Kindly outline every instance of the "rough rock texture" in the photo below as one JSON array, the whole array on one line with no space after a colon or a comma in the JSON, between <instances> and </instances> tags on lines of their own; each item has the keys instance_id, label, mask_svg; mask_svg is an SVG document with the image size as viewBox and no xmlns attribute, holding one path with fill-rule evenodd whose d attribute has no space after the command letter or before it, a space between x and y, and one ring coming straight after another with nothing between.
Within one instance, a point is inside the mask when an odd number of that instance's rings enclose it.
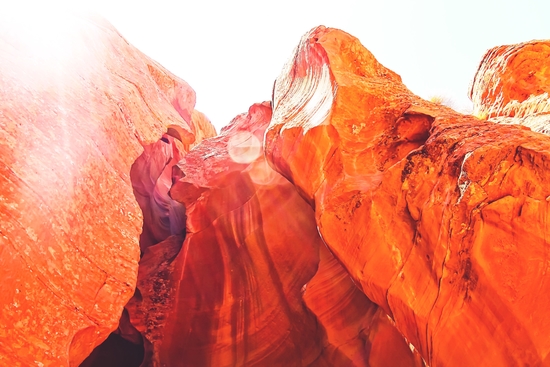
<instances>
[{"instance_id":1,"label":"rough rock texture","mask_svg":"<svg viewBox=\"0 0 550 367\"><path fill-rule=\"evenodd\" d=\"M143 151L143 145L155 144L168 129L187 147L194 143L194 131L189 126L195 101L194 92L186 83L171 74L130 45L107 23L99 19L76 17L45 17L38 28L34 18L28 21L3 14L0 23L0 181L0 352L0 366L76 366L117 327L123 307L134 292L140 253L138 243L142 222L142 215L133 193L130 175L131 166Z\"/></svg>"},{"instance_id":2,"label":"rough rock texture","mask_svg":"<svg viewBox=\"0 0 550 367\"><path fill-rule=\"evenodd\" d=\"M405 88L399 76L384 67L353 37L341 31L318 27L305 36L275 84L273 118L265 137L266 156L271 165L291 181L313 206L322 238L365 294L391 316L397 327L422 355L430 366L533 366L550 365L550 319L545 316L550 302L549 246L550 138L521 127L487 123L420 99Z\"/></svg>"},{"instance_id":3,"label":"rough rock texture","mask_svg":"<svg viewBox=\"0 0 550 367\"><path fill-rule=\"evenodd\" d=\"M385 366L422 366L420 357L413 352L385 314L356 288L347 274L326 248L318 235L312 210L289 182L270 168L263 157L262 144L263 135L272 115L269 102L252 106L247 114L239 115L218 137L206 140L187 155L174 168L175 183L170 192L172 198L185 204L187 208L187 236L173 235L161 243L147 248L140 263L137 294L128 306L132 322L146 339L146 366Z\"/></svg>"},{"instance_id":4,"label":"rough rock texture","mask_svg":"<svg viewBox=\"0 0 550 367\"><path fill-rule=\"evenodd\" d=\"M191 122L192 122L191 126L195 134L195 142L191 145L191 149L192 148L200 143L203 139L215 136L217 135L215 128L205 114L199 111L194 110L191 116Z\"/></svg>"},{"instance_id":5,"label":"rough rock texture","mask_svg":"<svg viewBox=\"0 0 550 367\"><path fill-rule=\"evenodd\" d=\"M472 84L470 92L470 97L474 104L474 113L477 117L487 118L492 121L507 124L519 124L527 126L535 131L550 134L550 68L548 68L548 60L550 56L550 41L532 41L513 45L501 46L493 48L486 53L481 62Z\"/></svg>"},{"instance_id":6,"label":"rough rock texture","mask_svg":"<svg viewBox=\"0 0 550 367\"><path fill-rule=\"evenodd\" d=\"M107 22L89 17L41 17L27 22L0 15L0 286L0 366L77 366L106 339L81 366L137 366L144 356L143 366L423 366L420 354L429 366L550 366L549 270L550 138L521 126L491 124L418 98L404 87L399 76L380 64L355 38L341 31L319 27L306 34L275 84L273 112L269 103L254 105L214 139L215 131L205 115L194 110L195 94L188 85L130 46ZM478 116L505 123L518 123L545 133L548 111L548 41L495 48L486 55L475 78L471 93Z\"/></svg>"}]
</instances>

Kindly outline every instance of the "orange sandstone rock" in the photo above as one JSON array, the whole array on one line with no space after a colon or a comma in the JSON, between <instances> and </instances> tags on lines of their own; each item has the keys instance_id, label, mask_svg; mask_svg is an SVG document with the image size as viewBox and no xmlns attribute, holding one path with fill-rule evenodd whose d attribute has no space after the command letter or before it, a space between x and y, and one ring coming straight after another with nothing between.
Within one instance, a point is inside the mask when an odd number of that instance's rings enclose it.
<instances>
[{"instance_id":1,"label":"orange sandstone rock","mask_svg":"<svg viewBox=\"0 0 550 367\"><path fill-rule=\"evenodd\" d=\"M195 136L195 140L191 147L192 148L197 145L203 140L207 138L213 137L217 135L215 128L205 114L197 110L193 110L191 117L191 128L193 129Z\"/></svg>"},{"instance_id":2,"label":"orange sandstone rock","mask_svg":"<svg viewBox=\"0 0 550 367\"><path fill-rule=\"evenodd\" d=\"M384 67L353 37L339 30L318 27L305 36L275 84L273 118L265 136L266 156L271 165L291 181L314 208L319 231L326 244L365 294L391 316L397 327L422 355L429 366L533 366L550 365L550 319L546 316L550 301L549 248L550 138L521 127L487 123L420 99L405 88L398 75Z\"/></svg>"},{"instance_id":3,"label":"orange sandstone rock","mask_svg":"<svg viewBox=\"0 0 550 367\"><path fill-rule=\"evenodd\" d=\"M360 366L373 367L424 366L419 354L411 351L400 332L396 329L394 324L382 309L373 303L356 287L343 267L323 244L319 249L319 266L314 276L305 287L303 298L307 306L315 315L319 323L325 328L327 339L324 343L325 349L322 355L327 362L329 366Z\"/></svg>"},{"instance_id":4,"label":"orange sandstone rock","mask_svg":"<svg viewBox=\"0 0 550 367\"><path fill-rule=\"evenodd\" d=\"M130 173L131 167L143 151L143 146L156 143L169 128L187 146L194 143L194 133L190 126L195 94L190 87L131 46L107 23L99 19L61 16L40 18L44 24L37 28L35 22L5 17L0 24L0 232L0 366L76 366L116 328L124 305L134 293L140 252L138 242L142 224L142 215L133 193Z\"/></svg>"},{"instance_id":5,"label":"orange sandstone rock","mask_svg":"<svg viewBox=\"0 0 550 367\"><path fill-rule=\"evenodd\" d=\"M404 339L384 313L358 290L342 267L324 246L318 234L312 210L289 182L270 168L264 160L262 146L263 134L271 118L270 103L252 105L247 114L240 115L216 137L205 141L184 157L174 168L175 183L170 192L173 199L184 203L187 209L187 237L175 235L158 244L146 248L140 264L137 294L128 306L132 322L145 337L147 349L144 364L150 366L398 366L422 366L419 356L412 353Z\"/></svg>"},{"instance_id":6,"label":"orange sandstone rock","mask_svg":"<svg viewBox=\"0 0 550 367\"><path fill-rule=\"evenodd\" d=\"M474 104L474 114L498 123L511 124L521 124L529 127L534 131L550 134L550 72L548 60L550 56L550 41L534 41L511 45L495 47L487 52L481 62L472 84L470 92L470 97Z\"/></svg>"}]
</instances>

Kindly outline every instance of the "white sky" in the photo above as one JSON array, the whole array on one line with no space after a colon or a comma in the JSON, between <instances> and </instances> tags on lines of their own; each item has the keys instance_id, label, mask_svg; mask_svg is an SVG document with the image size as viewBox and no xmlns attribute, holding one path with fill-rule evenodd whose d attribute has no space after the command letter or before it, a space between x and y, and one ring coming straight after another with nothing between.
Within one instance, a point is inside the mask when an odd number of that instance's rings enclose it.
<instances>
[{"instance_id":1,"label":"white sky","mask_svg":"<svg viewBox=\"0 0 550 367\"><path fill-rule=\"evenodd\" d=\"M441 96L451 100L457 110L469 110L471 105L467 96L468 86L485 51L493 46L537 39L550 38L550 0L362 0L326 0L226 1L184 0L176 1L160 0L150 1L102 0L80 1L59 0L51 2L65 7L79 5L103 15L123 34L128 41L190 84L197 93L197 108L210 118L218 130L238 114L246 111L251 104L270 99L273 83L301 36L310 29L320 24L342 29L359 38L379 61L402 76L404 83L415 93L425 98ZM19 0L0 0L1 8ZM44 6L47 1L34 0Z\"/></svg>"}]
</instances>

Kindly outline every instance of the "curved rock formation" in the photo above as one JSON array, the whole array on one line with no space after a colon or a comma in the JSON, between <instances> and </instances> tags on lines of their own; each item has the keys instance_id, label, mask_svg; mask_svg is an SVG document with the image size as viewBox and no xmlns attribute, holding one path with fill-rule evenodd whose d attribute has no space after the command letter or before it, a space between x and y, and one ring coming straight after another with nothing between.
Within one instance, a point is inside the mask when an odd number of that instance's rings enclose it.
<instances>
[{"instance_id":1,"label":"curved rock formation","mask_svg":"<svg viewBox=\"0 0 550 367\"><path fill-rule=\"evenodd\" d=\"M195 110L195 93L189 86L128 44L107 22L91 17L10 18L0 14L0 344L0 365L5 366L197 366L346 366L363 367L544 366L550 366L550 319L545 315L550 302L550 138L515 123L548 133L548 41L539 41L489 50L480 66L471 91L477 115L505 125L490 123L420 99L405 88L399 76L379 63L352 35L322 26L306 34L275 84L273 104L256 104L217 134L205 115Z\"/></svg>"},{"instance_id":2,"label":"curved rock formation","mask_svg":"<svg viewBox=\"0 0 550 367\"><path fill-rule=\"evenodd\" d=\"M143 151L143 146L156 143L168 129L187 146L194 144L194 131L189 127L195 101L193 89L131 46L107 23L99 19L61 16L44 18L41 29L34 22L40 19L2 18L0 29L0 224L0 366L76 366L117 327L123 307L134 292L140 253L138 242L142 224L142 215L134 197L130 175L131 166Z\"/></svg>"},{"instance_id":3,"label":"curved rock formation","mask_svg":"<svg viewBox=\"0 0 550 367\"><path fill-rule=\"evenodd\" d=\"M325 247L318 235L312 210L289 182L270 168L264 160L261 140L271 117L269 102L252 106L247 114L240 115L217 137L206 140L183 158L174 168L175 183L170 192L173 199L183 202L187 208L187 236L171 236L166 241L147 248L140 263L137 295L128 306L132 322L145 337L147 349L145 366L281 366L422 366L420 357L414 354L388 318L355 287L348 275Z\"/></svg>"},{"instance_id":4,"label":"curved rock formation","mask_svg":"<svg viewBox=\"0 0 550 367\"><path fill-rule=\"evenodd\" d=\"M140 237L140 247L143 252L147 247L161 242L172 235L185 235L185 207L180 203L171 199L168 194L172 183L172 167L185 155L185 149L179 141L171 136L164 134L158 142L144 147L144 152L133 164L130 174L135 196L143 214L143 230Z\"/></svg>"},{"instance_id":5,"label":"curved rock formation","mask_svg":"<svg viewBox=\"0 0 550 367\"><path fill-rule=\"evenodd\" d=\"M414 366L421 367L425 366L419 354L410 348L391 320L383 310L369 300L355 285L343 267L323 244L319 248L319 255L320 259L317 271L311 280L304 286L303 300L325 330L327 340L323 342L322 358L326 361L327 366L399 367ZM291 360L286 364L292 364Z\"/></svg>"},{"instance_id":6,"label":"curved rock formation","mask_svg":"<svg viewBox=\"0 0 550 367\"><path fill-rule=\"evenodd\" d=\"M550 41L533 41L514 45L496 47L488 51L483 58L473 81L470 92L470 97L474 104L474 115L496 122L507 124L521 124L529 127L534 131L550 134L550 70L547 66L550 55Z\"/></svg>"},{"instance_id":7,"label":"curved rock formation","mask_svg":"<svg viewBox=\"0 0 550 367\"><path fill-rule=\"evenodd\" d=\"M533 366L550 365L550 319L544 316L550 301L549 248L550 138L521 127L487 123L420 99L405 88L398 75L382 66L355 38L341 31L319 27L305 35L275 85L273 119L265 135L266 158L279 172L289 179L313 206L321 237L365 294L391 316L397 327L422 355L429 366Z\"/></svg>"}]
</instances>

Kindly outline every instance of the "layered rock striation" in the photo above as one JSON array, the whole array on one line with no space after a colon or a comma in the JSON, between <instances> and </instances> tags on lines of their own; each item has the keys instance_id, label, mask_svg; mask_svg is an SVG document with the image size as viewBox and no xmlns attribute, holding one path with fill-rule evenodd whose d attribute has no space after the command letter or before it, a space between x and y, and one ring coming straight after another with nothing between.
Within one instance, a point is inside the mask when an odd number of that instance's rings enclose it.
<instances>
[{"instance_id":1,"label":"layered rock striation","mask_svg":"<svg viewBox=\"0 0 550 367\"><path fill-rule=\"evenodd\" d=\"M384 67L353 37L339 30L320 27L305 35L274 86L273 118L265 137L266 156L272 166L291 181L314 208L319 231L326 244L364 293L390 316L408 341L419 351L429 366L491 366L547 365L550 361L550 338L545 310L549 302L548 243L550 139L518 126L497 125L459 114L445 107L422 100L406 89L398 75Z\"/></svg>"},{"instance_id":2,"label":"layered rock striation","mask_svg":"<svg viewBox=\"0 0 550 367\"><path fill-rule=\"evenodd\" d=\"M170 191L171 198L185 205L187 215L186 236L172 236L163 242L147 248L141 261L138 280L138 295L128 306L132 322L147 340L146 366L281 366L421 366L420 357L414 353L384 313L355 287L348 275L325 247L318 234L312 210L288 181L269 167L263 155L262 143L264 132L271 119L270 103L252 105L248 113L237 117L217 137L205 140L173 167L175 182Z\"/></svg>"},{"instance_id":3,"label":"layered rock striation","mask_svg":"<svg viewBox=\"0 0 550 367\"><path fill-rule=\"evenodd\" d=\"M196 95L189 85L128 44L106 21L92 17L49 17L40 32L32 31L31 24L4 17L0 23L0 322L0 365L5 366L316 366L550 366L550 321L545 312L550 302L549 259L550 137L537 132L547 132L548 94L547 41L494 48L485 55L470 91L479 119L418 98L405 87L397 74L383 66L356 38L336 29L317 27L305 35L274 85L273 101L256 104L222 130L219 136L204 114L194 109Z\"/></svg>"}]
</instances>

